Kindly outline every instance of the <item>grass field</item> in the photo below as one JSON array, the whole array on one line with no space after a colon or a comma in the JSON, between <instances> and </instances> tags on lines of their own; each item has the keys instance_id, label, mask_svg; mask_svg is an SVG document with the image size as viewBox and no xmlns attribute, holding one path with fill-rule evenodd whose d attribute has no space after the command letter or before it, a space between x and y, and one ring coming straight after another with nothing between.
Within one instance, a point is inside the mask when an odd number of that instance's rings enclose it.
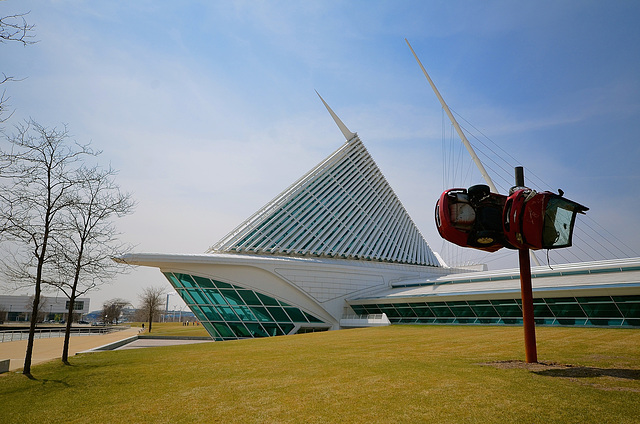
<instances>
[{"instance_id":1,"label":"grass field","mask_svg":"<svg viewBox=\"0 0 640 424\"><path fill-rule=\"evenodd\" d=\"M190 326L185 326L178 322L168 322L166 323L153 323L151 333L148 332L148 324L145 322L145 331L140 334L144 335L159 336L184 337L210 337L209 335L202 325L194 325L192 322ZM134 327L141 327L143 323L131 323L127 325Z\"/></svg>"},{"instance_id":2,"label":"grass field","mask_svg":"<svg viewBox=\"0 0 640 424\"><path fill-rule=\"evenodd\" d=\"M0 377L0 420L4 423L119 423L155 422L162 423L223 422L259 423L640 423L640 330L583 328L537 328L539 360L547 364L525 366L522 329L517 327L417 326L393 326L380 328L358 329L251 340L84 354L71 358L71 366L64 366L57 361L33 367L34 380L14 373Z\"/></svg>"}]
</instances>

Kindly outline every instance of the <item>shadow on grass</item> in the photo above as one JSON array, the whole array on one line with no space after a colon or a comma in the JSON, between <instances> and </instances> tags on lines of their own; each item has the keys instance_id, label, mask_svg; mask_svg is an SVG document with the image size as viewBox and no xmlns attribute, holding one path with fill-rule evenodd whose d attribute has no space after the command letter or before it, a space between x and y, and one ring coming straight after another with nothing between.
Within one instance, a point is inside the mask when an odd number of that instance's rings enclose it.
<instances>
[{"instance_id":1,"label":"shadow on grass","mask_svg":"<svg viewBox=\"0 0 640 424\"><path fill-rule=\"evenodd\" d=\"M561 368L555 368L537 371L532 371L532 373L542 376L555 377L576 378L609 377L634 380L640 380L640 370L630 369L613 369L589 367L577 366L565 366Z\"/></svg>"},{"instance_id":2,"label":"shadow on grass","mask_svg":"<svg viewBox=\"0 0 640 424\"><path fill-rule=\"evenodd\" d=\"M36 379L36 380L41 382L43 386L53 384L57 384L69 388L67 387L71 387L71 385L65 381L61 380L45 379Z\"/></svg>"},{"instance_id":3,"label":"shadow on grass","mask_svg":"<svg viewBox=\"0 0 640 424\"><path fill-rule=\"evenodd\" d=\"M499 361L479 364L481 365L490 366L501 369L525 369L534 374L547 377L578 378L611 377L615 378L633 380L640 380L640 370L628 368L605 368L581 366L576 366L568 364L549 363L545 362L528 363L517 360L510 360L506 361Z\"/></svg>"}]
</instances>

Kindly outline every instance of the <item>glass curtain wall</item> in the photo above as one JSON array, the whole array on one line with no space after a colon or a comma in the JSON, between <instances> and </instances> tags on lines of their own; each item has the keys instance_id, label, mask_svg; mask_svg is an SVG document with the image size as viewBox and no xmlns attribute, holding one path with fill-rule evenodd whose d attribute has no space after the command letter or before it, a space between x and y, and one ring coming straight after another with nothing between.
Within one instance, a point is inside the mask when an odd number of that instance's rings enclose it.
<instances>
[{"instance_id":1,"label":"glass curtain wall","mask_svg":"<svg viewBox=\"0 0 640 424\"><path fill-rule=\"evenodd\" d=\"M522 324L521 299L487 300L369 304L365 305L350 305L356 314L361 315L385 313L392 323L413 324ZM601 296L597 297L534 298L534 314L536 324L544 325L640 327L640 296Z\"/></svg>"},{"instance_id":2,"label":"glass curtain wall","mask_svg":"<svg viewBox=\"0 0 640 424\"><path fill-rule=\"evenodd\" d=\"M234 340L238 339L275 336L291 334L297 327L299 333L329 329L329 325L316 317L296 307L262 293L219 281L188 274L174 273L165 273L166 277L208 332L216 340Z\"/></svg>"}]
</instances>

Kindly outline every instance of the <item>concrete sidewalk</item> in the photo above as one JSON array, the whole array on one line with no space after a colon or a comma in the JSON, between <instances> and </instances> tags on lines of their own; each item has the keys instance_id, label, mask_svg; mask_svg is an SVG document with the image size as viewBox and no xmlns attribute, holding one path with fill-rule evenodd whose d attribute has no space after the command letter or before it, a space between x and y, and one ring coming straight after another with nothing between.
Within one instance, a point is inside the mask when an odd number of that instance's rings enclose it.
<instances>
[{"instance_id":1,"label":"concrete sidewalk","mask_svg":"<svg viewBox=\"0 0 640 424\"><path fill-rule=\"evenodd\" d=\"M70 357L79 352L85 351L111 343L137 335L141 329L139 328L132 328L102 335L71 336L69 347L69 355ZM34 345L32 359L32 365L56 359L61 359L64 337L40 339L34 340ZM26 351L27 340L16 341L0 343L0 360L10 359L10 364L9 371L15 371L23 368Z\"/></svg>"}]
</instances>

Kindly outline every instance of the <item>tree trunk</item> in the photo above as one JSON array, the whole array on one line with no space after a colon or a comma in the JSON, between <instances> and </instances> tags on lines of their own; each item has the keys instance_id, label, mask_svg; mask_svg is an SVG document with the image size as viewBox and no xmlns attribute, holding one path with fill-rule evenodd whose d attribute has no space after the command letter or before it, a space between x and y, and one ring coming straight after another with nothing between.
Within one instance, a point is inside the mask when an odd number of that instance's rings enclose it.
<instances>
[{"instance_id":1,"label":"tree trunk","mask_svg":"<svg viewBox=\"0 0 640 424\"><path fill-rule=\"evenodd\" d=\"M68 316L66 323L64 340L63 344L62 361L64 364L69 365L68 360L69 348L71 327L73 319L73 314L75 301L76 297L75 292L75 285L69 300Z\"/></svg>"},{"instance_id":2,"label":"tree trunk","mask_svg":"<svg viewBox=\"0 0 640 424\"><path fill-rule=\"evenodd\" d=\"M75 304L75 300L77 296L77 289L79 278L84 247L84 241L83 239L76 263L76 267L75 271L74 280L72 287L71 293L69 297L69 302L68 315L66 324L64 341L63 345L62 362L68 365L68 359L70 336L71 326L73 319L73 313Z\"/></svg>"},{"instance_id":3,"label":"tree trunk","mask_svg":"<svg viewBox=\"0 0 640 424\"><path fill-rule=\"evenodd\" d=\"M31 324L30 322L29 334L23 369L23 374L27 376L31 377L31 366L35 334L35 330L39 312L41 291L42 274L49 232L47 227L45 229L44 240L38 259L37 271L35 285L35 292L32 309ZM47 215L47 223L48 221L48 213Z\"/></svg>"},{"instance_id":4,"label":"tree trunk","mask_svg":"<svg viewBox=\"0 0 640 424\"><path fill-rule=\"evenodd\" d=\"M34 343L35 335L35 331L37 319L39 312L40 295L41 295L40 285L38 283L35 288L35 294L33 299L33 303L31 319L29 330L29 334L23 369L23 375L31 376L30 370L31 366Z\"/></svg>"}]
</instances>

